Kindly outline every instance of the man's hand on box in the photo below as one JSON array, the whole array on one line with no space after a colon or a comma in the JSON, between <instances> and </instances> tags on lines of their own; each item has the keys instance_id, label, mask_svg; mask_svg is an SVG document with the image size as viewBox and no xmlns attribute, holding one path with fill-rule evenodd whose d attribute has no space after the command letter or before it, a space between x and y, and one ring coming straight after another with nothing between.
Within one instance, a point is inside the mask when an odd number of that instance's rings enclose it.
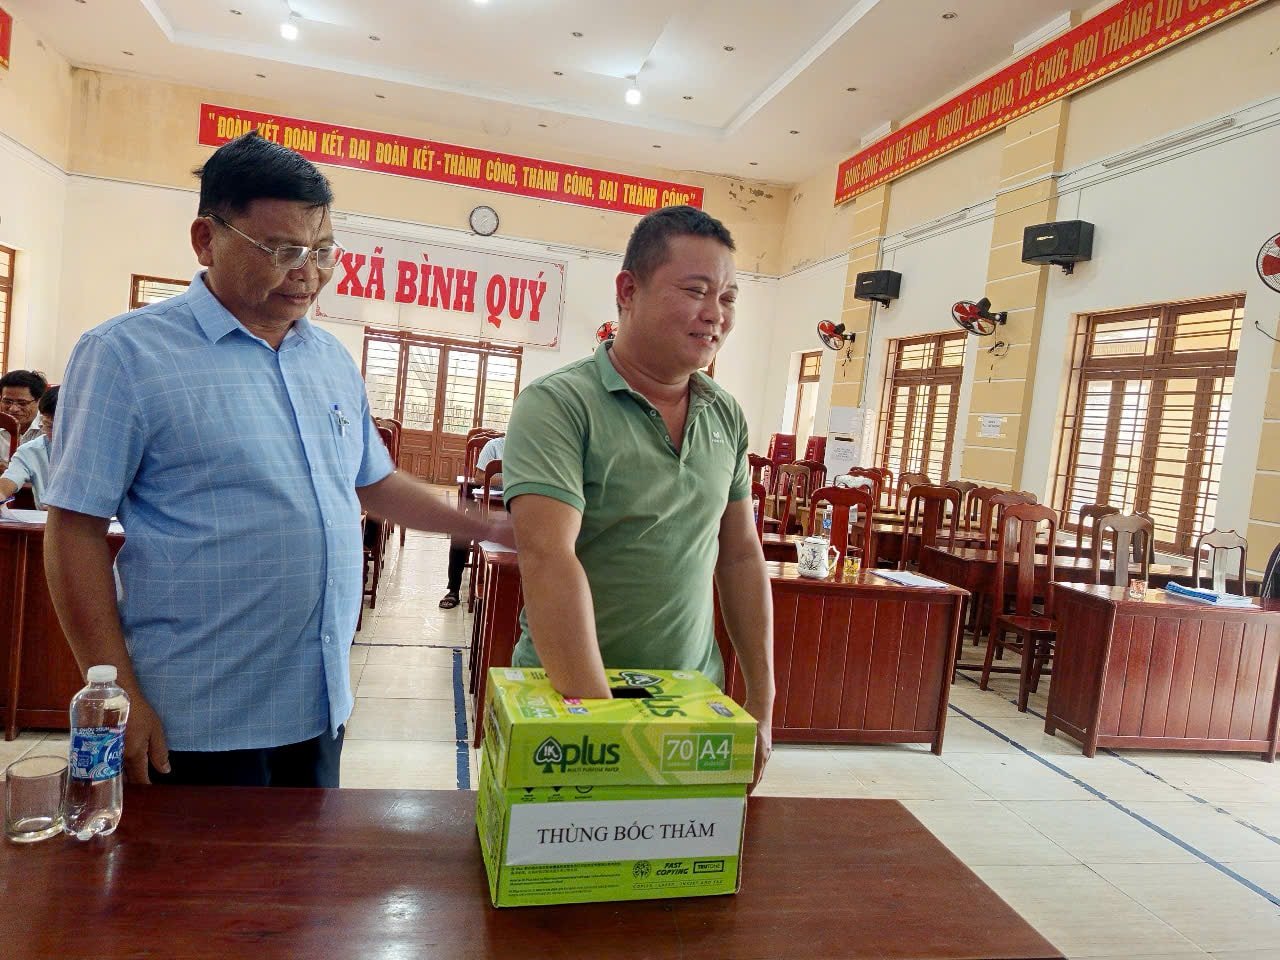
<instances>
[{"instance_id":1,"label":"man's hand on box","mask_svg":"<svg viewBox=\"0 0 1280 960\"><path fill-rule=\"evenodd\" d=\"M759 713L748 703L745 708L752 716L758 718L754 775L748 793L754 792L762 777L772 751L772 728L771 719L772 709L762 709Z\"/></svg>"}]
</instances>

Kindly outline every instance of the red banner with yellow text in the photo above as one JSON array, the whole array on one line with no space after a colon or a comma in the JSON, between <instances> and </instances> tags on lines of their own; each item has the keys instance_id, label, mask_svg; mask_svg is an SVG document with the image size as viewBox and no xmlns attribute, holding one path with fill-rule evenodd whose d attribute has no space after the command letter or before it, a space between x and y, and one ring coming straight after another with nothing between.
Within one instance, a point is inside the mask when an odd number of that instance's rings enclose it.
<instances>
[{"instance_id":1,"label":"red banner with yellow text","mask_svg":"<svg viewBox=\"0 0 1280 960\"><path fill-rule=\"evenodd\" d=\"M404 136L207 104L200 105L199 143L215 147L252 130L297 152L313 162L640 215L667 206L685 204L702 207L703 188Z\"/></svg>"},{"instance_id":2,"label":"red banner with yellow text","mask_svg":"<svg viewBox=\"0 0 1280 960\"><path fill-rule=\"evenodd\" d=\"M838 170L834 200L837 205L935 159L1034 110L1077 91L1267 0L1122 0L1102 12L844 161Z\"/></svg>"},{"instance_id":3,"label":"red banner with yellow text","mask_svg":"<svg viewBox=\"0 0 1280 960\"><path fill-rule=\"evenodd\" d=\"M10 62L13 28L13 16L0 7L0 68L9 69Z\"/></svg>"}]
</instances>

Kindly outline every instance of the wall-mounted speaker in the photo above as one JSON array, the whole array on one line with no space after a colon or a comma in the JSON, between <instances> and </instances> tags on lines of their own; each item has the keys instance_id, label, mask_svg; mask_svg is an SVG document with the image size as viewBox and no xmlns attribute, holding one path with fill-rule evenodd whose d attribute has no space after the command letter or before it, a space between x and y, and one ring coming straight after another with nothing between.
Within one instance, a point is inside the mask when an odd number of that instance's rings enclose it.
<instances>
[{"instance_id":1,"label":"wall-mounted speaker","mask_svg":"<svg viewBox=\"0 0 1280 960\"><path fill-rule=\"evenodd\" d=\"M1027 263L1060 265L1068 275L1073 272L1073 264L1091 260L1095 225L1086 221L1070 220L1027 226L1024 231L1021 261Z\"/></svg>"},{"instance_id":2,"label":"wall-mounted speaker","mask_svg":"<svg viewBox=\"0 0 1280 960\"><path fill-rule=\"evenodd\" d=\"M900 273L890 270L863 271L855 277L855 299L877 302L886 308L892 300L899 298L902 277Z\"/></svg>"}]
</instances>

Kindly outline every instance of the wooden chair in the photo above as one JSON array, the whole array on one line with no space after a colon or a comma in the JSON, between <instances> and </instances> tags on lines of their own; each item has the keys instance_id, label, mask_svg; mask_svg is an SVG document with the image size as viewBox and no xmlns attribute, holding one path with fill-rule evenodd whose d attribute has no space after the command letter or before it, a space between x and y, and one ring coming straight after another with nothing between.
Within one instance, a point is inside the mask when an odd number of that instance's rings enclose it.
<instances>
[{"instance_id":1,"label":"wooden chair","mask_svg":"<svg viewBox=\"0 0 1280 960\"><path fill-rule=\"evenodd\" d=\"M942 485L956 490L960 493L962 499L961 512L961 522L965 529L969 529L971 525L968 500L971 492L980 486L974 482L959 480L949 480Z\"/></svg>"},{"instance_id":2,"label":"wooden chair","mask_svg":"<svg viewBox=\"0 0 1280 960\"><path fill-rule=\"evenodd\" d=\"M768 495L766 485L754 479L751 484L751 495L754 517L754 521L759 540L763 544L765 522L765 515Z\"/></svg>"},{"instance_id":3,"label":"wooden chair","mask_svg":"<svg viewBox=\"0 0 1280 960\"><path fill-rule=\"evenodd\" d=\"M904 505L904 494L908 494L912 486L919 485L933 485L927 474L907 472L902 474L895 489L894 509L898 509Z\"/></svg>"},{"instance_id":4,"label":"wooden chair","mask_svg":"<svg viewBox=\"0 0 1280 960\"><path fill-rule=\"evenodd\" d=\"M792 434L775 433L771 435L766 457L776 465L780 465L794 462L796 458L796 436Z\"/></svg>"},{"instance_id":5,"label":"wooden chair","mask_svg":"<svg viewBox=\"0 0 1280 960\"><path fill-rule=\"evenodd\" d=\"M881 502L884 486L884 471L876 468L853 467L846 472L848 476L865 478L873 482L872 490L874 501L878 506Z\"/></svg>"},{"instance_id":6,"label":"wooden chair","mask_svg":"<svg viewBox=\"0 0 1280 960\"><path fill-rule=\"evenodd\" d=\"M977 531L983 538L984 547L990 548L995 545L996 534L1000 527L1001 515L1006 508L1016 505L1035 505L1037 501L1035 495L1019 491L998 490L993 494L985 497L982 502L982 511L979 517Z\"/></svg>"},{"instance_id":7,"label":"wooden chair","mask_svg":"<svg viewBox=\"0 0 1280 960\"><path fill-rule=\"evenodd\" d=\"M483 519L487 519L490 510L493 484L495 478L500 476L502 472L502 460L498 459L489 462L484 469L484 477L479 504L479 511ZM476 599L476 589L479 547L477 541L471 541L468 561L470 568L469 583L468 612L473 612Z\"/></svg>"},{"instance_id":8,"label":"wooden chair","mask_svg":"<svg viewBox=\"0 0 1280 960\"><path fill-rule=\"evenodd\" d=\"M1092 544L1096 531L1096 522L1100 517L1123 513L1121 509L1107 504L1088 504L1081 506L1078 516L1076 535L1076 557L1084 556L1083 539L1087 532Z\"/></svg>"},{"instance_id":9,"label":"wooden chair","mask_svg":"<svg viewBox=\"0 0 1280 960\"><path fill-rule=\"evenodd\" d=\"M961 510L961 496L959 491L946 486L935 486L916 484L909 492L905 511L902 552L898 568L905 570L909 566L918 566L925 547L934 546L938 541L939 530L945 522L949 529L946 535L947 546L954 547ZM912 550L913 533L918 524L919 528L915 551ZM944 516L947 505L951 507L948 522Z\"/></svg>"},{"instance_id":10,"label":"wooden chair","mask_svg":"<svg viewBox=\"0 0 1280 960\"><path fill-rule=\"evenodd\" d=\"M815 461L824 462L827 437L822 435L809 436L806 444L803 459L807 461Z\"/></svg>"},{"instance_id":11,"label":"wooden chair","mask_svg":"<svg viewBox=\"0 0 1280 960\"><path fill-rule=\"evenodd\" d=\"M1238 549L1240 553L1237 575L1240 595L1245 595L1248 589L1247 578L1247 540L1233 530L1223 531L1215 529L1199 538L1193 555L1192 568L1192 586L1200 586L1200 568L1203 552L1208 548L1208 572L1211 582L1211 589L1218 592L1227 592L1227 553Z\"/></svg>"},{"instance_id":12,"label":"wooden chair","mask_svg":"<svg viewBox=\"0 0 1280 960\"><path fill-rule=\"evenodd\" d=\"M878 472L881 480L880 487L882 497L888 497L892 491L892 487L894 479L894 474L892 470L886 467L869 467L864 469L866 469ZM878 500L878 506L881 504Z\"/></svg>"},{"instance_id":13,"label":"wooden chair","mask_svg":"<svg viewBox=\"0 0 1280 960\"><path fill-rule=\"evenodd\" d=\"M0 430L7 431L9 438L9 445L5 460L11 459L19 444L19 439L21 430L17 420L9 414L0 412Z\"/></svg>"},{"instance_id":14,"label":"wooden chair","mask_svg":"<svg viewBox=\"0 0 1280 960\"><path fill-rule=\"evenodd\" d=\"M769 458L748 452L748 461L750 474L752 481L759 482L765 487L767 494L775 492L777 478L775 465Z\"/></svg>"},{"instance_id":15,"label":"wooden chair","mask_svg":"<svg viewBox=\"0 0 1280 960\"><path fill-rule=\"evenodd\" d=\"M819 522L819 503L831 504L832 510L831 544L839 550L838 562L842 564L849 546L850 508L857 508L861 525L860 543L864 568L873 565L874 553L874 527L873 518L875 503L870 492L861 488L846 488L827 486L815 490L810 499L811 506L807 535L815 535L815 530Z\"/></svg>"},{"instance_id":16,"label":"wooden chair","mask_svg":"<svg viewBox=\"0 0 1280 960\"><path fill-rule=\"evenodd\" d=\"M775 498L780 505L776 510L780 524L779 532L784 536L790 532L790 522L795 512L797 504L797 490L799 490L799 506L807 506L810 486L810 467L792 463L787 463L778 467L779 480Z\"/></svg>"},{"instance_id":17,"label":"wooden chair","mask_svg":"<svg viewBox=\"0 0 1280 960\"><path fill-rule=\"evenodd\" d=\"M1036 545L1040 524L1048 525L1048 550L1045 556L1048 572L1047 594L1051 594L1055 563L1057 516L1052 509L1034 504L1020 503L1007 506L1002 513L1000 534L997 539L997 554L991 590L996 604L979 686L986 691L992 672L1019 673L1018 705L1019 712L1026 712L1030 693L1038 688L1039 681L1052 655L1052 642L1058 628L1051 611L1051 596L1047 598L1045 615L1036 614L1033 608L1036 590L1035 577L1037 560ZM1016 580L1015 606L1011 613L1002 612L1005 592L1007 559L1016 554ZM1011 649L1021 655L1020 667L994 667L993 662L997 652ZM1005 639L1008 633L1016 634L1016 642Z\"/></svg>"},{"instance_id":18,"label":"wooden chair","mask_svg":"<svg viewBox=\"0 0 1280 960\"><path fill-rule=\"evenodd\" d=\"M1091 546L1091 583L1101 584L1103 556L1101 552L1109 531L1112 535L1113 586L1127 586L1131 571L1131 558L1137 554L1141 579L1147 580L1153 551L1154 525L1150 517L1136 513L1129 515L1113 514L1099 518L1096 523ZM1140 537L1143 542L1139 553L1137 541Z\"/></svg>"},{"instance_id":19,"label":"wooden chair","mask_svg":"<svg viewBox=\"0 0 1280 960\"><path fill-rule=\"evenodd\" d=\"M809 467L810 472L806 492L814 490L826 485L827 468L823 461L807 460L795 460L795 465ZM807 527L807 519L808 507L807 502L797 505L797 520L802 530Z\"/></svg>"}]
</instances>

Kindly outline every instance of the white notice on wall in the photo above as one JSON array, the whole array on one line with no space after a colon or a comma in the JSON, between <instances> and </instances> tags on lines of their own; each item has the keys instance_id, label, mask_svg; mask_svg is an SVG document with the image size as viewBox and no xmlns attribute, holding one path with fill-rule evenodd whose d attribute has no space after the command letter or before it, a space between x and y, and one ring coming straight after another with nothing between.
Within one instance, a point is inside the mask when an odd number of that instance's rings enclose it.
<instances>
[{"instance_id":1,"label":"white notice on wall","mask_svg":"<svg viewBox=\"0 0 1280 960\"><path fill-rule=\"evenodd\" d=\"M1003 437L1003 428L1006 418L999 415L979 415L979 421L978 438L999 438Z\"/></svg>"},{"instance_id":2,"label":"white notice on wall","mask_svg":"<svg viewBox=\"0 0 1280 960\"><path fill-rule=\"evenodd\" d=\"M824 461L827 469L827 477L833 478L847 473L850 468L860 465L862 443L860 438L843 437L832 434L828 436L825 451Z\"/></svg>"}]
</instances>

